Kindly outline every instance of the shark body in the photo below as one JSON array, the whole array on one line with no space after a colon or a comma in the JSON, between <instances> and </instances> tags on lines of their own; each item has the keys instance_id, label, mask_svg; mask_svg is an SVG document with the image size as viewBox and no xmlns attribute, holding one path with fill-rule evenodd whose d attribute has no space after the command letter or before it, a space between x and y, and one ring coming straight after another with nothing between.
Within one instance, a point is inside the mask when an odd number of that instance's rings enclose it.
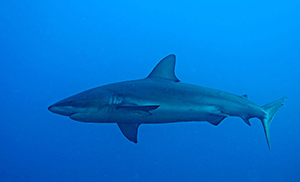
<instances>
[{"instance_id":1,"label":"shark body","mask_svg":"<svg viewBox=\"0 0 300 182\"><path fill-rule=\"evenodd\" d=\"M106 85L85 91L62 100L52 105L48 108L51 112L70 117L71 119L82 122L105 123L117 123L124 136L132 142L137 143L137 139L138 127L144 123L167 123L189 121L207 121L213 125L217 125L224 119L229 116L236 116L240 117L250 126L249 119L255 117L261 120L263 125L269 149L270 147L270 125L274 116L280 107L284 104L286 97L280 99L260 107L247 99L247 95L239 96L222 91L194 85L181 83L175 75L174 71L175 65L175 55L171 54L160 61L152 71L149 76L143 79L123 82Z\"/></svg>"}]
</instances>

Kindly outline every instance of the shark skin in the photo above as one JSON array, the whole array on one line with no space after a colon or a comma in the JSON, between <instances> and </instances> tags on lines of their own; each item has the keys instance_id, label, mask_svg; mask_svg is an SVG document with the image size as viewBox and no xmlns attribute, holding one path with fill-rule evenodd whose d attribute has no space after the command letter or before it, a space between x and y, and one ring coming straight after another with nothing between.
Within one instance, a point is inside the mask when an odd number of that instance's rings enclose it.
<instances>
[{"instance_id":1,"label":"shark skin","mask_svg":"<svg viewBox=\"0 0 300 182\"><path fill-rule=\"evenodd\" d=\"M137 139L138 127L142 124L168 123L194 121L206 121L214 125L218 125L222 120L229 116L237 116L241 118L250 126L249 119L254 118L260 119L263 125L269 149L271 149L270 138L270 126L274 116L280 107L284 104L286 97L280 99L265 105L262 107L248 100L247 95L239 96L222 91L204 87L183 83L179 81L174 72L175 64L175 55L171 54L161 60L147 77L143 79L122 82L110 84L94 88L80 93L62 100L48 107L51 112L66 116L76 121L98 123L117 123L121 131L126 138L132 142L137 143Z\"/></svg>"}]
</instances>

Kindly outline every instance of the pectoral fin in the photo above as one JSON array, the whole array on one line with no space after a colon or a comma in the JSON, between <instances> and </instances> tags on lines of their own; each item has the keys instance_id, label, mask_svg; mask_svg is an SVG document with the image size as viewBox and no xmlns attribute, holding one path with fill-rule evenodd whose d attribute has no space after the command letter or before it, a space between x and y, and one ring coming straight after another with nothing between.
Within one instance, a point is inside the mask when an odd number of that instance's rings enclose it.
<instances>
[{"instance_id":1,"label":"pectoral fin","mask_svg":"<svg viewBox=\"0 0 300 182\"><path fill-rule=\"evenodd\" d=\"M136 123L131 124L131 123L129 124L117 123L121 131L126 138L132 142L137 143L137 138L138 128L140 124L134 124Z\"/></svg>"},{"instance_id":2,"label":"pectoral fin","mask_svg":"<svg viewBox=\"0 0 300 182\"><path fill-rule=\"evenodd\" d=\"M149 111L157 109L160 106L158 105L138 105L130 104L126 103L128 104L121 103L123 104L119 104L117 107L117 109L125 109L133 111L139 111L146 112L146 113L151 115L151 113Z\"/></svg>"}]
</instances>

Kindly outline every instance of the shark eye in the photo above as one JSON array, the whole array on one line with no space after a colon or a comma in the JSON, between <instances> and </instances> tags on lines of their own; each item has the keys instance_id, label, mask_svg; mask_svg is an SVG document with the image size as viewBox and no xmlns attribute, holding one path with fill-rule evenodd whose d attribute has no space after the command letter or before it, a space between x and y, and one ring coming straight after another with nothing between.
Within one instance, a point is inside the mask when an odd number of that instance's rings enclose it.
<instances>
[{"instance_id":1,"label":"shark eye","mask_svg":"<svg viewBox=\"0 0 300 182\"><path fill-rule=\"evenodd\" d=\"M69 101L68 104L70 106L75 106L76 105L76 101Z\"/></svg>"}]
</instances>

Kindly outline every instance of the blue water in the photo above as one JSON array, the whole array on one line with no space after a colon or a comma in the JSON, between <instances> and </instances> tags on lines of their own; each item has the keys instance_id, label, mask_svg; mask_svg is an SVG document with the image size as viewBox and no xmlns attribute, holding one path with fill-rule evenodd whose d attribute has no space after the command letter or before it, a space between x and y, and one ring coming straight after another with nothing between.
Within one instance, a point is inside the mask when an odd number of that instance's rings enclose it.
<instances>
[{"instance_id":1,"label":"blue water","mask_svg":"<svg viewBox=\"0 0 300 182\"><path fill-rule=\"evenodd\" d=\"M0 116L0 181L9 182L98 181L141 181L145 182L160 181L247 181L252 182L299 181L300 123L299 111L300 71L300 1L296 0L274 1L268 0L236 0L232 1L214 0L173 1L169 0L133 1L124 0L116 1L76 0L54 1L7 1L0 1ZM286 107L282 107L276 115L271 127L272 152L268 149L262 126L258 119L251 119L251 127L247 126L241 118L228 117L217 127L205 122L196 122L154 125L140 125L137 144L131 143L122 135L116 124L90 124L77 122L49 112L47 107L59 100L84 90L109 83L146 77L161 58L171 53L177 54L176 75L183 82L219 89L239 95L248 94L249 100L262 105L287 95Z\"/></svg>"}]
</instances>

